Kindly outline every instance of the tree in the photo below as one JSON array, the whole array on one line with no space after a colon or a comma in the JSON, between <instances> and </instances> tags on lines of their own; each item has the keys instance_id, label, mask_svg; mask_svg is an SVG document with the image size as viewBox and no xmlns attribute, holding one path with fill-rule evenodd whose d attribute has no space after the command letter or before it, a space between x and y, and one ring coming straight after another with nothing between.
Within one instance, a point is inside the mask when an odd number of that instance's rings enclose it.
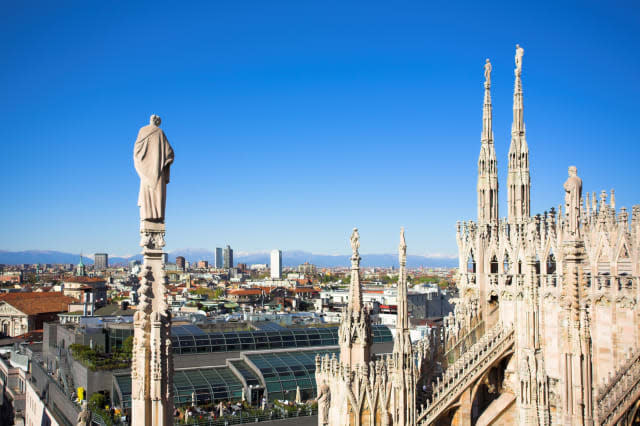
<instances>
[{"instance_id":1,"label":"tree","mask_svg":"<svg viewBox=\"0 0 640 426\"><path fill-rule=\"evenodd\" d=\"M89 399L89 404L92 409L104 409L107 404L107 398L104 394L98 392L94 393L93 393Z\"/></svg>"},{"instance_id":2,"label":"tree","mask_svg":"<svg viewBox=\"0 0 640 426\"><path fill-rule=\"evenodd\" d=\"M133 336L129 336L123 341L122 346L122 351L129 359L132 357L133 343Z\"/></svg>"}]
</instances>

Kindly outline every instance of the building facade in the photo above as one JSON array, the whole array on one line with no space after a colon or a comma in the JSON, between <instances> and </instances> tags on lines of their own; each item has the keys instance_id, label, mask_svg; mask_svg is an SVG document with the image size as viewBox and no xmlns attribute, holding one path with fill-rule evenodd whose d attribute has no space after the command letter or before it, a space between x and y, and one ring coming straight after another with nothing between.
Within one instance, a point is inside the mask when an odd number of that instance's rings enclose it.
<instances>
[{"instance_id":1,"label":"building facade","mask_svg":"<svg viewBox=\"0 0 640 426\"><path fill-rule=\"evenodd\" d=\"M216 269L220 269L223 268L224 264L224 260L223 249L219 247L215 247L215 254L214 258L215 266Z\"/></svg>"},{"instance_id":2,"label":"building facade","mask_svg":"<svg viewBox=\"0 0 640 426\"><path fill-rule=\"evenodd\" d=\"M224 250L224 259L223 266L226 270L227 269L233 268L234 264L233 257L233 252L232 248L228 245L227 245Z\"/></svg>"},{"instance_id":3,"label":"building facade","mask_svg":"<svg viewBox=\"0 0 640 426\"><path fill-rule=\"evenodd\" d=\"M270 275L271 279L282 279L282 252L276 249L271 251L270 262Z\"/></svg>"},{"instance_id":4,"label":"building facade","mask_svg":"<svg viewBox=\"0 0 640 426\"><path fill-rule=\"evenodd\" d=\"M177 256L176 259L176 267L179 269L184 271L185 270L186 262L185 258L182 256Z\"/></svg>"},{"instance_id":5,"label":"building facade","mask_svg":"<svg viewBox=\"0 0 640 426\"><path fill-rule=\"evenodd\" d=\"M108 255L107 253L96 253L94 256L94 269L97 270L103 270L109 268Z\"/></svg>"}]
</instances>

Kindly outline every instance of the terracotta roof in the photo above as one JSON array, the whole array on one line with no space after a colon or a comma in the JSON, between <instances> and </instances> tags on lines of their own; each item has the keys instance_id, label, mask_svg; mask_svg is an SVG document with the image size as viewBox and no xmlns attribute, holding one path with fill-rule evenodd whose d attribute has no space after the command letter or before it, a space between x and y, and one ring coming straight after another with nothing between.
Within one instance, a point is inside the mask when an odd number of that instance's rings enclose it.
<instances>
[{"instance_id":1,"label":"terracotta roof","mask_svg":"<svg viewBox=\"0 0 640 426\"><path fill-rule=\"evenodd\" d=\"M262 294L262 290L258 289L233 289L235 290L230 290L226 293L229 295L239 295L237 296L244 295L258 295Z\"/></svg>"},{"instance_id":2,"label":"terracotta roof","mask_svg":"<svg viewBox=\"0 0 640 426\"><path fill-rule=\"evenodd\" d=\"M14 293L8 293L0 295L0 302L5 302L20 311L28 315L35 315L43 313L53 313L68 312L68 304L78 302L73 297L66 296L59 292L18 292Z\"/></svg>"},{"instance_id":3,"label":"terracotta roof","mask_svg":"<svg viewBox=\"0 0 640 426\"><path fill-rule=\"evenodd\" d=\"M93 277L88 277L80 276L78 277L66 277L61 280L64 282L85 283L96 283L101 282L106 283L106 280L105 280L101 278Z\"/></svg>"}]
</instances>

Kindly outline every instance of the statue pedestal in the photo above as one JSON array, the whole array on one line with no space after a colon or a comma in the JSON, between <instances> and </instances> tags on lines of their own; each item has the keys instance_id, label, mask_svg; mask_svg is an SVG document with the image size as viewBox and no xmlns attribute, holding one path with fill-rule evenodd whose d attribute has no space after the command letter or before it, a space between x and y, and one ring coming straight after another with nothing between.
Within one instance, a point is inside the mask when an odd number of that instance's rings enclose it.
<instances>
[{"instance_id":1,"label":"statue pedestal","mask_svg":"<svg viewBox=\"0 0 640 426\"><path fill-rule=\"evenodd\" d=\"M166 277L164 269L163 254L165 227L164 223L142 221L140 229L142 252L144 256L143 270L138 291L140 301L134 319L134 345L132 365L132 416L133 424L147 426L167 426L173 424L173 387L172 382L173 368L171 339L171 313L166 301Z\"/></svg>"}]
</instances>

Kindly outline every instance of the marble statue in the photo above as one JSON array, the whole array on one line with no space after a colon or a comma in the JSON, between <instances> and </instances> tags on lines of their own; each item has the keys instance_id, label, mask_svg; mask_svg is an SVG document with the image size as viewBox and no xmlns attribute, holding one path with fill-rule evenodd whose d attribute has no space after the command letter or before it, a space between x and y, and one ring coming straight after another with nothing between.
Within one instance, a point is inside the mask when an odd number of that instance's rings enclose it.
<instances>
[{"instance_id":1,"label":"marble statue","mask_svg":"<svg viewBox=\"0 0 640 426\"><path fill-rule=\"evenodd\" d=\"M516 47L516 54L515 59L516 69L515 71L517 76L521 76L522 64L522 58L524 54L524 49L517 44Z\"/></svg>"},{"instance_id":2,"label":"marble statue","mask_svg":"<svg viewBox=\"0 0 640 426\"><path fill-rule=\"evenodd\" d=\"M170 177L170 167L174 160L174 152L164 133L159 127L161 123L160 116L152 115L150 119L150 124L140 129L134 147L134 162L135 168L140 178L140 186L138 204L140 208L140 220L163 223L165 216L166 194L166 187Z\"/></svg>"},{"instance_id":3,"label":"marble statue","mask_svg":"<svg viewBox=\"0 0 640 426\"><path fill-rule=\"evenodd\" d=\"M357 256L358 252L360 246L358 229L354 228L350 239L351 243L352 251L354 256Z\"/></svg>"},{"instance_id":4,"label":"marble statue","mask_svg":"<svg viewBox=\"0 0 640 426\"><path fill-rule=\"evenodd\" d=\"M92 416L90 410L88 409L88 405L86 401L84 401L82 405L82 410L78 414L77 418L76 423L77 426L90 426L91 424Z\"/></svg>"},{"instance_id":5,"label":"marble statue","mask_svg":"<svg viewBox=\"0 0 640 426\"><path fill-rule=\"evenodd\" d=\"M579 236L580 201L582 196L582 180L577 175L577 170L575 166L569 166L568 173L569 176L567 180L564 184L565 194L565 212L567 219L569 236Z\"/></svg>"},{"instance_id":6,"label":"marble statue","mask_svg":"<svg viewBox=\"0 0 640 426\"><path fill-rule=\"evenodd\" d=\"M492 66L489 59L487 57L484 67L485 85L490 86L491 82L491 76Z\"/></svg>"}]
</instances>

